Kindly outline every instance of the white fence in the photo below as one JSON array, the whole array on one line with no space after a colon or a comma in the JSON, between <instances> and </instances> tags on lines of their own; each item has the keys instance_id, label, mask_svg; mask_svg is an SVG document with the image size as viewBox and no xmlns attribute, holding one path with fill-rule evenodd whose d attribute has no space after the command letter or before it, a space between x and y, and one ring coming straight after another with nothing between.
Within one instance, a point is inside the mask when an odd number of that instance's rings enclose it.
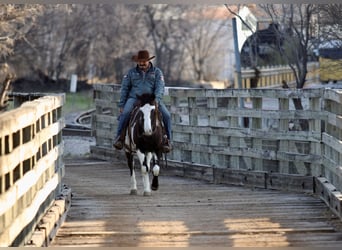
<instances>
[{"instance_id":1,"label":"white fence","mask_svg":"<svg viewBox=\"0 0 342 250\"><path fill-rule=\"evenodd\" d=\"M265 66L258 69L260 71L259 78L257 84L257 88L270 87L277 87L282 86L282 81L285 80L289 85L293 85L295 82L295 77L292 70L289 66ZM242 88L250 89L252 85L255 80L255 70L251 68L243 68L241 71L242 84ZM319 62L312 62L307 65L308 72L306 78L306 83L315 83L319 82ZM235 72L235 79L234 88L238 88L237 74Z\"/></svg>"},{"instance_id":2,"label":"white fence","mask_svg":"<svg viewBox=\"0 0 342 250\"><path fill-rule=\"evenodd\" d=\"M64 94L59 95L39 97L39 96L32 97L33 101L25 102L19 107L7 112L0 114L0 247L24 245L32 236L33 232L39 221L51 206L57 197L62 194L61 179L64 174L62 130L64 126L64 119L62 115L62 109L65 99ZM54 228L54 223L48 226L44 225L40 225L41 232L48 235L50 231ZM28 96L24 95L23 99L30 99Z\"/></svg>"}]
</instances>

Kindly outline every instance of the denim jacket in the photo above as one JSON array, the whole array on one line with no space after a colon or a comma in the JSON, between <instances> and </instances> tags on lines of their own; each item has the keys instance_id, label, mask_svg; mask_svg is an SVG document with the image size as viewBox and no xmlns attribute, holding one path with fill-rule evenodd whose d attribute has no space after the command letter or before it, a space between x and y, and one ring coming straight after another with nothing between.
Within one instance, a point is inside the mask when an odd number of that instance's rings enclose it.
<instances>
[{"instance_id":1,"label":"denim jacket","mask_svg":"<svg viewBox=\"0 0 342 250\"><path fill-rule=\"evenodd\" d=\"M132 98L136 99L136 94L140 95L144 93L154 93L159 104L162 100L164 93L164 89L165 85L162 71L158 68L153 66L153 65L150 61L150 67L147 72L144 72L137 67L131 68L128 72L123 78L121 85L121 93L119 105L120 108L124 107L125 104L128 98Z\"/></svg>"}]
</instances>

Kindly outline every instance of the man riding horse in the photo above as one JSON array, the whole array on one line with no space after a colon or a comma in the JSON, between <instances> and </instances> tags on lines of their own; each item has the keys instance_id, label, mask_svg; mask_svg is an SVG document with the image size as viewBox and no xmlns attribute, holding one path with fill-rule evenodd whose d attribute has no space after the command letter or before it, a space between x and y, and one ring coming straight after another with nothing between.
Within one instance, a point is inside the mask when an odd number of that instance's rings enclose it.
<instances>
[{"instance_id":1,"label":"man riding horse","mask_svg":"<svg viewBox=\"0 0 342 250\"><path fill-rule=\"evenodd\" d=\"M125 130L129 120L130 114L137 100L137 96L146 93L154 93L157 102L158 108L162 114L163 122L166 134L163 141L163 153L169 153L172 149L171 142L171 117L169 112L163 102L164 89L165 85L162 71L150 62L155 56L150 57L149 52L146 50L139 51L137 56L132 57L137 63L136 67L130 69L123 79L121 85L121 92L119 105L120 113L116 137L113 144L116 149L120 150L124 147Z\"/></svg>"}]
</instances>

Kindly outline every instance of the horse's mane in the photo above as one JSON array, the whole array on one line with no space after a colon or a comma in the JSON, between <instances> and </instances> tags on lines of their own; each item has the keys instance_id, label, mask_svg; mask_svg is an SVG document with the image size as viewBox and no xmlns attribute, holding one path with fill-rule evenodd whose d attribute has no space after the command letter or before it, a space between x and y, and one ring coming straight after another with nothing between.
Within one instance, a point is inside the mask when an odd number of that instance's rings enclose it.
<instances>
[{"instance_id":1,"label":"horse's mane","mask_svg":"<svg viewBox=\"0 0 342 250\"><path fill-rule=\"evenodd\" d=\"M153 105L155 105L156 101L155 99L156 97L154 93L150 94L151 93L145 93L141 95L136 95L137 99L136 106L143 106L148 103L148 104Z\"/></svg>"}]
</instances>

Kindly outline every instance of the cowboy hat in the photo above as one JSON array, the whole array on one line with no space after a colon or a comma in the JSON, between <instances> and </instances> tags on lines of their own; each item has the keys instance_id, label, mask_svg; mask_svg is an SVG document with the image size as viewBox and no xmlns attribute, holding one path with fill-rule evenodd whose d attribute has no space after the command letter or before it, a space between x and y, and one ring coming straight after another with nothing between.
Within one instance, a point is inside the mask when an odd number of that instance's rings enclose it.
<instances>
[{"instance_id":1,"label":"cowboy hat","mask_svg":"<svg viewBox=\"0 0 342 250\"><path fill-rule=\"evenodd\" d=\"M138 52L138 55L132 56L132 59L135 61L150 61L152 59L156 57L154 56L150 57L149 52L146 50L142 50Z\"/></svg>"}]
</instances>

